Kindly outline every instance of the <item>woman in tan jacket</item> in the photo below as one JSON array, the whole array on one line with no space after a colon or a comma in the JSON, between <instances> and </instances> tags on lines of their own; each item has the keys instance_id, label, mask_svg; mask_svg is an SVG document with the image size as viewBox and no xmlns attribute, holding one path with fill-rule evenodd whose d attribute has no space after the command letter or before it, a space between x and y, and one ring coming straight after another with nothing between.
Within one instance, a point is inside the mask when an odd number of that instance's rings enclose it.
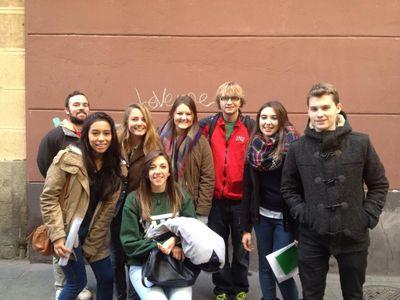
<instances>
[{"instance_id":1,"label":"woman in tan jacket","mask_svg":"<svg viewBox=\"0 0 400 300\"><path fill-rule=\"evenodd\" d=\"M43 191L40 198L41 202L41 208L44 224L48 227L50 238L53 243L56 256L69 258L67 264L61 267L66 277L66 284L59 297L60 300L69 299L75 299L80 292L85 287L87 280L84 258L89 262L97 280L97 299L112 299L113 293L113 275L109 255L109 230L119 193L121 172L120 163L120 152L114 123L111 117L105 113L99 112L89 116L83 126L81 133L81 147L70 146L58 153L48 171ZM79 229L76 241L71 249L66 247L65 242L74 217L81 217L83 221ZM64 205L60 207L59 199L67 182Z\"/></svg>"},{"instance_id":2,"label":"woman in tan jacket","mask_svg":"<svg viewBox=\"0 0 400 300\"><path fill-rule=\"evenodd\" d=\"M160 137L166 152L171 159L172 163L174 179L189 191L194 201L197 215L207 217L211 208L211 203L214 190L214 171L212 154L211 149L206 139L202 134L198 124L197 111L196 106L193 100L189 95L179 96L175 101L169 113L170 119L165 123L160 132Z\"/></svg>"}]
</instances>

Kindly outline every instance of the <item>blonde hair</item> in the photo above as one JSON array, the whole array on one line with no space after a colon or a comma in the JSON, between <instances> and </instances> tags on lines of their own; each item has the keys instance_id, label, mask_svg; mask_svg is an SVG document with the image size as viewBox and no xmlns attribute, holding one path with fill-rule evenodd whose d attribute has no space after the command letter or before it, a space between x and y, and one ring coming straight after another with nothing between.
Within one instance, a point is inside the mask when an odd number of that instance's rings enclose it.
<instances>
[{"instance_id":1,"label":"blonde hair","mask_svg":"<svg viewBox=\"0 0 400 300\"><path fill-rule=\"evenodd\" d=\"M238 83L231 81L230 82L226 82L220 85L217 90L216 95L216 102L217 104L219 109L221 108L220 103L220 99L225 96L235 96L239 98L241 102L240 107L242 107L245 103L245 97L244 92L242 88Z\"/></svg>"},{"instance_id":2,"label":"blonde hair","mask_svg":"<svg viewBox=\"0 0 400 300\"><path fill-rule=\"evenodd\" d=\"M151 151L156 150L161 150L162 148L159 136L155 128L154 123L152 119L151 114L147 107L141 104L131 104L125 111L122 124L122 128L119 132L118 136L121 147L121 153L125 160L127 158L127 154L131 148L130 141L131 134L128 127L128 123L130 115L133 109L139 109L143 115L145 120L147 130L143 141L143 151L145 155Z\"/></svg>"}]
</instances>

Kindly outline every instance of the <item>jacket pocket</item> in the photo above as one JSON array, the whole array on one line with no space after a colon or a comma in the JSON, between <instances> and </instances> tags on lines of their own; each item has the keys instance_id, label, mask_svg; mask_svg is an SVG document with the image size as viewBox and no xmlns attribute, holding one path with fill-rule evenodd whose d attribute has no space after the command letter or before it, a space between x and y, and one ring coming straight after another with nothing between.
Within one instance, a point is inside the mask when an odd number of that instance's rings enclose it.
<instances>
[{"instance_id":1,"label":"jacket pocket","mask_svg":"<svg viewBox=\"0 0 400 300\"><path fill-rule=\"evenodd\" d=\"M359 242L361 242L365 240L367 231L368 229L369 220L368 216L364 210L363 208L359 208L357 211L351 211L353 212L351 216L352 217L348 216L348 219L344 221L344 231L343 229L344 234L353 240Z\"/></svg>"},{"instance_id":2,"label":"jacket pocket","mask_svg":"<svg viewBox=\"0 0 400 300\"><path fill-rule=\"evenodd\" d=\"M330 212L325 208L324 204L321 203L316 206L311 208L306 209L307 216L309 225L311 229L321 235L325 234L329 234L330 224L330 217L331 219Z\"/></svg>"}]
</instances>

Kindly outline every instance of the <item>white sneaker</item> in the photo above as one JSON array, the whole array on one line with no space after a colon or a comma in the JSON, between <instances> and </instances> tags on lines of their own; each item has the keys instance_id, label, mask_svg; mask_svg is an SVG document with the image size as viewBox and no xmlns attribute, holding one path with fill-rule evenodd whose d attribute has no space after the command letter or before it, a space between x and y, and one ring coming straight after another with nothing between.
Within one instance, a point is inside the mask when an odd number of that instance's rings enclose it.
<instances>
[{"instance_id":1,"label":"white sneaker","mask_svg":"<svg viewBox=\"0 0 400 300\"><path fill-rule=\"evenodd\" d=\"M79 294L77 298L79 300L88 300L92 299L92 294L90 290L86 287L79 293Z\"/></svg>"},{"instance_id":2,"label":"white sneaker","mask_svg":"<svg viewBox=\"0 0 400 300\"><path fill-rule=\"evenodd\" d=\"M59 300L58 299L62 291L62 289L57 289L55 293L55 300Z\"/></svg>"}]
</instances>

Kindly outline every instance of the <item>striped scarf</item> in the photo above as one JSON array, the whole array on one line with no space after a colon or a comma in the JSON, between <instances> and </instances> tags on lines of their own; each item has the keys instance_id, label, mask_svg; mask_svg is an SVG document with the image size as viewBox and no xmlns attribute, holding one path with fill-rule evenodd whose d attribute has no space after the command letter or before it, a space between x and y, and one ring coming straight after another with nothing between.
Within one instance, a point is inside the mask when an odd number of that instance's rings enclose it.
<instances>
[{"instance_id":1,"label":"striped scarf","mask_svg":"<svg viewBox=\"0 0 400 300\"><path fill-rule=\"evenodd\" d=\"M165 150L166 154L171 158L174 177L175 181L179 181L183 178L186 167L188 155L201 136L201 131L197 123L192 125L188 131L186 135L183 135L173 138L172 135L174 123L170 118L163 127L160 132L160 138Z\"/></svg>"},{"instance_id":2,"label":"striped scarf","mask_svg":"<svg viewBox=\"0 0 400 300\"><path fill-rule=\"evenodd\" d=\"M247 160L250 165L257 170L262 171L271 171L277 169L281 166L283 160L283 156L287 153L290 143L299 138L293 126L289 125L285 127L285 133L284 146L281 153L276 156L274 152L278 146L279 138L279 133L277 133L273 136L268 138L264 137L261 133L257 133L252 137L247 153Z\"/></svg>"}]
</instances>

